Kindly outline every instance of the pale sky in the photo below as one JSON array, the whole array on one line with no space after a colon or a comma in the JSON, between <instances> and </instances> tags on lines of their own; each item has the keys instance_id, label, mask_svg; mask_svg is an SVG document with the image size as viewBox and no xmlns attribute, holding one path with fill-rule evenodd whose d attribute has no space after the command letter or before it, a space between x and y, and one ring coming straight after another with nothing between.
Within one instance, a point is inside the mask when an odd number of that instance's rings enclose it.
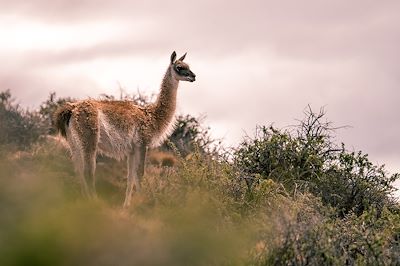
<instances>
[{"instance_id":1,"label":"pale sky","mask_svg":"<svg viewBox=\"0 0 400 266\"><path fill-rule=\"evenodd\" d=\"M324 105L329 120L333 121L335 126L351 126L337 132L337 141L346 143L347 148L367 152L374 163L387 164L387 170L400 172L400 52L400 1L341 0L333 1L310 0L306 1L215 1L208 0L198 1L59 0L11 1L0 0L0 56L2 64L0 71L0 90L10 89L13 95L24 106L36 109L52 90L59 96L69 96L77 98L96 97L102 93L119 95L119 83L131 94L139 90L146 94L157 92L172 51L176 50L179 55L188 52L186 60L198 77L195 83L181 83L178 95L178 113L207 116L205 124L210 126L214 138L224 138L225 145L237 145L246 133L252 135L257 124L266 125L273 123L278 127L294 124L309 103L316 111Z\"/></svg>"}]
</instances>

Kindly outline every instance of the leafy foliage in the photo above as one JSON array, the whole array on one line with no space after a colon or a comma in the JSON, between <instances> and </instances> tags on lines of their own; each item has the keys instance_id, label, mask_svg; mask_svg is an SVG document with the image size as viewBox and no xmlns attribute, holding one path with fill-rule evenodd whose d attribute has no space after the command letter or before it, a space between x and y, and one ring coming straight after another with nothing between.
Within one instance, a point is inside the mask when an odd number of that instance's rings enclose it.
<instances>
[{"instance_id":1,"label":"leafy foliage","mask_svg":"<svg viewBox=\"0 0 400 266\"><path fill-rule=\"evenodd\" d=\"M43 128L43 124L39 114L36 112L31 112L24 110L11 98L11 94L9 90L0 93L0 145L5 145L11 147L11 146L18 149L26 149L33 143L38 140L40 136L44 134Z\"/></svg>"},{"instance_id":2,"label":"leafy foliage","mask_svg":"<svg viewBox=\"0 0 400 266\"><path fill-rule=\"evenodd\" d=\"M382 166L375 166L369 160L367 155L360 152L350 152L345 149L344 144L339 148L333 143L332 129L329 122L323 121L325 112L321 109L319 113L314 113L311 109L307 110L305 119L291 132L287 130L283 131L270 127L259 127L255 138L244 141L235 152L234 157L235 164L246 176L255 181L259 178L270 178L285 185L290 191L309 191L315 195L321 197L324 202L336 207L339 215L343 216L352 211L359 215L372 206L382 209L385 205L390 203L390 193L394 191L393 182L400 177L396 174L389 176Z\"/></svg>"},{"instance_id":3,"label":"leafy foliage","mask_svg":"<svg viewBox=\"0 0 400 266\"><path fill-rule=\"evenodd\" d=\"M179 152L181 156L186 156L195 151L205 152L209 151L210 146L213 142L209 135L207 128L203 128L201 124L201 118L197 118L190 115L178 115L175 124L176 124L175 128L168 140L163 144L162 149L171 151L175 149ZM173 148L170 147L172 142Z\"/></svg>"}]
</instances>

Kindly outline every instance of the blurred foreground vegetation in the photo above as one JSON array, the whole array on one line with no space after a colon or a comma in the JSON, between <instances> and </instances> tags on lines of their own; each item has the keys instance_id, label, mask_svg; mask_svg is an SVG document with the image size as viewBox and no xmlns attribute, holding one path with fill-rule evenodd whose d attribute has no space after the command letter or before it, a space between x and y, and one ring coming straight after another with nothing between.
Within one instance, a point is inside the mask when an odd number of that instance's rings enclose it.
<instances>
[{"instance_id":1,"label":"blurred foreground vegetation","mask_svg":"<svg viewBox=\"0 0 400 266\"><path fill-rule=\"evenodd\" d=\"M10 92L0 93L0 265L396 265L400 264L400 211L398 202L392 197L393 183L399 175L389 175L382 166L373 165L365 154L346 150L345 146L336 144L333 138L334 130L322 111L316 113L306 108L304 119L296 126L283 130L265 126L259 127L254 137L248 137L229 154L212 145L212 141L198 119L190 116L179 116L175 133L148 162L143 183L143 192L134 196L132 205L127 211L121 208L125 191L126 163L99 157L97 169L97 185L99 200L89 201L81 198L79 185L68 152L52 135L51 114L56 107L69 99L58 99L52 94L38 111L28 111L21 108L13 101ZM163 163L168 157L171 163Z\"/></svg>"}]
</instances>

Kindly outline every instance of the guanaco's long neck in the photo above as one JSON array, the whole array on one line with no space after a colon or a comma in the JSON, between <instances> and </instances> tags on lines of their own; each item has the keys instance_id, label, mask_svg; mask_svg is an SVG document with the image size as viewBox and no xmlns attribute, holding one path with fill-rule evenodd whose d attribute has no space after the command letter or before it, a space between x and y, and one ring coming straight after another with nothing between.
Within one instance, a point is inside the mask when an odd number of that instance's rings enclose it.
<instances>
[{"instance_id":1,"label":"guanaco's long neck","mask_svg":"<svg viewBox=\"0 0 400 266\"><path fill-rule=\"evenodd\" d=\"M173 118L175 112L176 106L177 89L179 84L179 81L172 77L171 67L168 68L162 81L160 93L154 106L154 117L155 121L154 122L158 125L160 130L163 130L165 126L169 124Z\"/></svg>"}]
</instances>

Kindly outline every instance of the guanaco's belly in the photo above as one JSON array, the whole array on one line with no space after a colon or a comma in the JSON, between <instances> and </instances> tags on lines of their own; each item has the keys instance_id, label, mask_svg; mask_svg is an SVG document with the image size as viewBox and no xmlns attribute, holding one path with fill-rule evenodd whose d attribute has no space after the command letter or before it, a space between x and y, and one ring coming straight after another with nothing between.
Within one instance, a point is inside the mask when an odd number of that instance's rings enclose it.
<instances>
[{"instance_id":1,"label":"guanaco's belly","mask_svg":"<svg viewBox=\"0 0 400 266\"><path fill-rule=\"evenodd\" d=\"M132 146L135 142L136 137L136 133L134 129L129 132L124 131L112 125L100 111L99 114L99 133L98 152L107 156L112 157L117 159L121 159L125 157L129 152L132 148Z\"/></svg>"}]
</instances>

